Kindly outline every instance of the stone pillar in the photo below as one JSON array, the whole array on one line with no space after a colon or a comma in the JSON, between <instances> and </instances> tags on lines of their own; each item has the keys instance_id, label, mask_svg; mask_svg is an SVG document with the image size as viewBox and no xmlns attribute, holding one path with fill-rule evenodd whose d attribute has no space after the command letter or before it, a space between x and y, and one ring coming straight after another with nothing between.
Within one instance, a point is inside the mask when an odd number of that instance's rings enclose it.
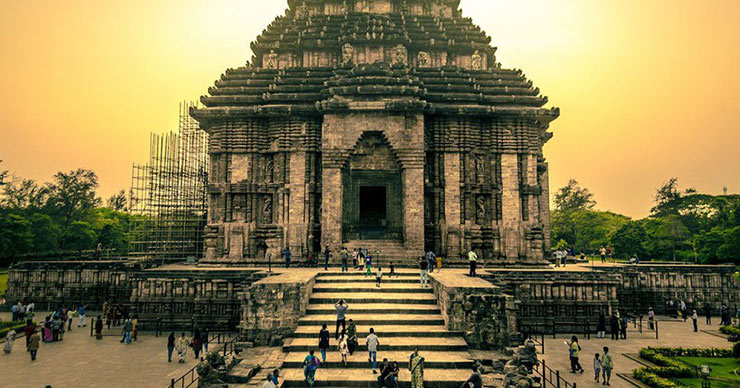
<instances>
[{"instance_id":1,"label":"stone pillar","mask_svg":"<svg viewBox=\"0 0 740 388\"><path fill-rule=\"evenodd\" d=\"M331 150L324 150L322 157L322 187L321 230L322 250L327 244L335 253L342 242L342 224L343 202L342 162L341 151Z\"/></svg>"},{"instance_id":2,"label":"stone pillar","mask_svg":"<svg viewBox=\"0 0 740 388\"><path fill-rule=\"evenodd\" d=\"M462 254L461 245L461 221L460 192L460 153L444 153L444 183L445 191L444 202L445 222L443 230L443 244L446 248L448 257L456 257Z\"/></svg>"},{"instance_id":3,"label":"stone pillar","mask_svg":"<svg viewBox=\"0 0 740 388\"><path fill-rule=\"evenodd\" d=\"M539 197L540 222L542 224L544 236L544 252L549 252L551 248L551 242L549 237L551 232L550 219L549 196L549 167L546 161L544 163L545 169L540 175L540 187L542 191Z\"/></svg>"},{"instance_id":4,"label":"stone pillar","mask_svg":"<svg viewBox=\"0 0 740 388\"><path fill-rule=\"evenodd\" d=\"M424 206L423 161L422 168L415 167L404 169L402 173L403 186L404 232L404 244L407 251L411 250L418 254L424 251L424 221L423 210Z\"/></svg>"},{"instance_id":5,"label":"stone pillar","mask_svg":"<svg viewBox=\"0 0 740 388\"><path fill-rule=\"evenodd\" d=\"M307 228L306 199L307 192L306 177L306 153L302 151L296 151L290 154L289 163L289 183L287 186L290 191L288 206L287 229L285 239L285 244L290 248L292 253L298 257L301 253L303 249L308 249L305 245L308 232Z\"/></svg>"},{"instance_id":6,"label":"stone pillar","mask_svg":"<svg viewBox=\"0 0 740 388\"><path fill-rule=\"evenodd\" d=\"M519 256L522 237L521 232L521 206L519 186L518 167L518 155L515 153L506 153L501 155L502 197L502 250L507 260L517 260Z\"/></svg>"}]
</instances>

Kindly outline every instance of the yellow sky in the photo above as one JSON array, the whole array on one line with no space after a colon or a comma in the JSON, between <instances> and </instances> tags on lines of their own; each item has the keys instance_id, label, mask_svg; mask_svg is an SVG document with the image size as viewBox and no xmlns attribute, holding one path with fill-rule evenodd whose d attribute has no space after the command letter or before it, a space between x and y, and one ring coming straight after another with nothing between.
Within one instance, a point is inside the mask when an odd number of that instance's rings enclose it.
<instances>
[{"instance_id":1,"label":"yellow sky","mask_svg":"<svg viewBox=\"0 0 740 388\"><path fill-rule=\"evenodd\" d=\"M694 186L700 191L719 194L725 185L731 193L740 191L740 130L740 28L736 19L740 12L739 0L462 0L462 11L491 35L504 67L521 68L563 113L552 126L555 136L544 149L550 163L552 192L574 177L593 192L600 207L640 218L648 213L655 188L672 175L684 186ZM198 98L226 68L239 66L252 56L248 44L287 6L285 0L130 0L126 1L74 0L0 0L0 151L1 167L19 175L45 181L56 171L84 167L98 172L103 196L130 185L131 163L145 161L148 154L148 132L176 129L179 101Z\"/></svg>"}]
</instances>

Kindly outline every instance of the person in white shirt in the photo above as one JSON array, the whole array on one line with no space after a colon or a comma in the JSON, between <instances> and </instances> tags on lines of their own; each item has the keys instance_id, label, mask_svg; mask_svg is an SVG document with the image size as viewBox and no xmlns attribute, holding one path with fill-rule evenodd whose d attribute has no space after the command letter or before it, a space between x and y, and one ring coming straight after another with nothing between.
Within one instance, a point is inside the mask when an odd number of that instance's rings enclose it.
<instances>
[{"instance_id":1,"label":"person in white shirt","mask_svg":"<svg viewBox=\"0 0 740 388\"><path fill-rule=\"evenodd\" d=\"M268 373L265 381L263 384L262 388L277 388L273 381L272 382L272 377L271 373Z\"/></svg>"},{"instance_id":2,"label":"person in white shirt","mask_svg":"<svg viewBox=\"0 0 740 388\"><path fill-rule=\"evenodd\" d=\"M369 363L372 363L372 370L374 374L377 374L376 367L377 352L377 348L379 344L379 340L374 331L374 328L370 328L370 334L366 337L366 342L369 354L369 358L368 359Z\"/></svg>"}]
</instances>

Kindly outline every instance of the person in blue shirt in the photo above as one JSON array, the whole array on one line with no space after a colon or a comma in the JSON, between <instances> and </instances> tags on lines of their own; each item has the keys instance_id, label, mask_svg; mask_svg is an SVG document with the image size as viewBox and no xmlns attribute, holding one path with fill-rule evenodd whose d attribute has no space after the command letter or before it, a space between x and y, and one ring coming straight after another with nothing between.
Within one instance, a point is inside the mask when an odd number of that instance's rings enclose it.
<instances>
[{"instance_id":1,"label":"person in blue shirt","mask_svg":"<svg viewBox=\"0 0 740 388\"><path fill-rule=\"evenodd\" d=\"M77 327L86 327L85 314L86 314L85 309L85 308L81 303L77 309L77 310L79 318L78 320Z\"/></svg>"},{"instance_id":2,"label":"person in blue shirt","mask_svg":"<svg viewBox=\"0 0 740 388\"><path fill-rule=\"evenodd\" d=\"M284 250L283 255L284 255L286 268L290 268L291 254L290 248L288 247Z\"/></svg>"}]
</instances>

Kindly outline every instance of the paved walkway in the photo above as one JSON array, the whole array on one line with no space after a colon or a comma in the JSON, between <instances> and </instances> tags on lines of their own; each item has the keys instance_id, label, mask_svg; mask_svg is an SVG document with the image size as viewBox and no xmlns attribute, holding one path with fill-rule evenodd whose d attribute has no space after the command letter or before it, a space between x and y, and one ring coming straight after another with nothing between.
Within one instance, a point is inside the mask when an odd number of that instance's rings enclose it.
<instances>
[{"instance_id":1,"label":"paved walkway","mask_svg":"<svg viewBox=\"0 0 740 388\"><path fill-rule=\"evenodd\" d=\"M178 364L174 354L172 363L167 363L166 337L157 338L152 335L139 333L139 340L128 345L121 344L119 336L105 336L101 341L91 337L89 327L77 329L73 325L73 331L65 334L64 341L49 343L42 343L36 361L31 362L29 353L25 350L25 338L15 340L13 352L9 355L0 352L0 387L9 388L44 387L49 384L54 388L105 387L109 388L122 387L154 387L165 388L169 383L171 378L177 378L196 365L192 351L188 355L188 361L184 364Z\"/></svg>"},{"instance_id":2,"label":"paved walkway","mask_svg":"<svg viewBox=\"0 0 740 388\"><path fill-rule=\"evenodd\" d=\"M559 334L555 340L550 336L545 338L545 355L540 357L545 359L548 366L554 370L560 370L562 376L569 382L576 382L579 388L602 386L593 382L593 363L594 353L602 354L602 346L608 346L613 357L614 363L614 369L612 374L611 387L633 388L634 386L617 376L616 373L630 374L633 369L641 367L641 365L625 357L625 353L637 354L641 348L650 346L656 347L723 348L729 348L730 344L726 339L702 332L701 329L716 331L718 327L719 317L712 321L716 324L709 328L703 323L703 318L699 320L699 332L694 333L691 320L684 322L676 320L659 321L659 337L656 341L654 332L646 332L640 333L633 331L628 332L628 340L613 341L608 338L604 339L596 339L593 335L589 341L584 339L579 335L579 343L582 348L579 361L586 371L582 374L570 374L570 366L568 348L563 342L571 337Z\"/></svg>"}]
</instances>

